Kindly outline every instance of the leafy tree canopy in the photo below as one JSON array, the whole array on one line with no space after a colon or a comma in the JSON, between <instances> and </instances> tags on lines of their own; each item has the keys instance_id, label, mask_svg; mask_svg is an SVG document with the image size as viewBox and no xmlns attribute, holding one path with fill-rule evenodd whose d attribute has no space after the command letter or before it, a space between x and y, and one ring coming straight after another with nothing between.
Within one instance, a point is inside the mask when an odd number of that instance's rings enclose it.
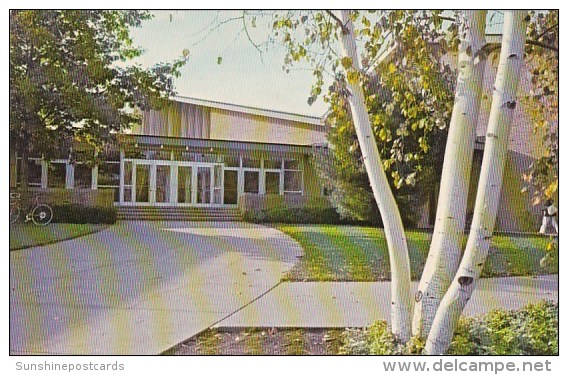
<instances>
[{"instance_id":1,"label":"leafy tree canopy","mask_svg":"<svg viewBox=\"0 0 568 375\"><path fill-rule=\"evenodd\" d=\"M531 74L533 87L530 93L521 98L534 125L534 133L541 137L540 141L544 146L544 155L536 159L527 173L523 176L527 184L526 190L532 190L533 204L539 204L543 199L556 197L558 193L558 161L558 152L559 146L558 127L559 69L558 51L559 43L559 14L557 10L545 12L529 12L531 20L528 26L528 36L534 43L526 46L526 62Z\"/></svg>"},{"instance_id":2,"label":"leafy tree canopy","mask_svg":"<svg viewBox=\"0 0 568 375\"><path fill-rule=\"evenodd\" d=\"M329 105L327 120L330 126L328 138L332 146L330 161L335 167L326 167L325 163L317 162L324 178L332 188L332 199L342 214L359 219L379 217L364 169L358 142L351 120L347 100L348 93L346 82L362 82L366 95L366 103L384 166L401 207L415 205L440 176L447 126L450 120L454 94L455 71L450 68L450 61L443 58L449 50L457 47L459 22L439 11L398 11L370 12L353 12L353 22L362 56L363 70L353 69L350 59L340 57L336 42L343 31L341 21L331 12L292 12L276 15L273 25L274 32L287 47L288 53L285 59L285 69L302 59L312 64L315 79L309 102L321 95ZM329 74L334 81L328 90L324 90L324 74ZM404 217L407 224L417 221L415 217ZM414 212L403 208L402 212Z\"/></svg>"},{"instance_id":3,"label":"leafy tree canopy","mask_svg":"<svg viewBox=\"0 0 568 375\"><path fill-rule=\"evenodd\" d=\"M23 155L42 154L49 159L69 150L74 142L80 141L96 150L101 150L108 141L112 133L125 129L139 120L135 108L143 109L161 105L164 98L173 93L173 79L179 75L179 70L185 62L186 54L172 63L160 63L149 69L134 65L127 65L127 61L142 54L142 50L134 45L129 34L130 28L140 26L142 21L150 18L152 14L143 11L55 10L19 10L10 12L10 145Z\"/></svg>"}]
</instances>

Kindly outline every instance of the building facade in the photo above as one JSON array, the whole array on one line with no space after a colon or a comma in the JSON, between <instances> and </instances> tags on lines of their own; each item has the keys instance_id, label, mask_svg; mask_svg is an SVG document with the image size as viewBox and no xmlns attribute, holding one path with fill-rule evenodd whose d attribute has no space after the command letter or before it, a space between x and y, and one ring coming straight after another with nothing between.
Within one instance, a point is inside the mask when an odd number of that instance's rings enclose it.
<instances>
[{"instance_id":1,"label":"building facade","mask_svg":"<svg viewBox=\"0 0 568 375\"><path fill-rule=\"evenodd\" d=\"M313 166L309 160L313 144L325 142L325 129L322 118L312 117L177 96L162 110L153 110L143 113L141 125L118 137L119 148L108 151L95 166L73 162L63 154L60 159L44 160L38 155L29 159L29 187L49 191L67 189L78 193L87 190L102 192L111 190L113 203L117 206L222 207L235 207L242 195L320 196L322 192ZM17 171L22 159L12 154L11 167L11 187L17 187Z\"/></svg>"},{"instance_id":2,"label":"building facade","mask_svg":"<svg viewBox=\"0 0 568 375\"><path fill-rule=\"evenodd\" d=\"M118 148L107 151L96 165L73 162L67 154L48 161L37 155L28 160L29 187L53 194L54 198L77 203L94 202L124 207L236 207L246 199L263 208L263 200L280 196L282 202L294 206L302 205L314 198L325 201L323 188L318 179L312 156L314 145L326 145L325 118L307 116L212 101L176 96L165 109L143 112L141 124L126 133L118 135ZM522 176L536 158L543 154L543 146L534 140L542 139L533 133L533 126L520 101L512 125L507 161L496 229L503 231L535 231L538 225L540 208L530 205L530 194L522 194L523 183ZM466 216L472 217L484 146L484 136L491 106L492 86L496 71L494 64L487 64L477 131L477 136ZM417 207L420 218L416 226L422 228L434 228L439 184L431 187L430 197L423 207ZM21 159L11 152L10 159L10 186L17 187ZM530 75L525 71L520 84L525 90L529 87Z\"/></svg>"}]
</instances>

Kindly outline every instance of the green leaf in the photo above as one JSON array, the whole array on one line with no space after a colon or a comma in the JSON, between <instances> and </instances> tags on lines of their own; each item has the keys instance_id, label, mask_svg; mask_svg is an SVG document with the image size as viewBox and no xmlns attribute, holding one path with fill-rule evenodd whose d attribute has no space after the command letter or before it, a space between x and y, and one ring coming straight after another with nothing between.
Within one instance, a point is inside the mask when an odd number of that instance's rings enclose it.
<instances>
[{"instance_id":1,"label":"green leaf","mask_svg":"<svg viewBox=\"0 0 568 375\"><path fill-rule=\"evenodd\" d=\"M344 69L347 70L351 68L352 66L352 59L348 57L343 57L341 60L341 64Z\"/></svg>"}]
</instances>

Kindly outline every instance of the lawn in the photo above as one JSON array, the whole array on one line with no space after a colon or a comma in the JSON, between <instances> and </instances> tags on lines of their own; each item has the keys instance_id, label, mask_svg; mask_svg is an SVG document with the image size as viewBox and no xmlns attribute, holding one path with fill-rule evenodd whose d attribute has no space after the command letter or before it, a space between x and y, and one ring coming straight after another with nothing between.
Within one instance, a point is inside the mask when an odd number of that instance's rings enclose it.
<instances>
[{"instance_id":1,"label":"lawn","mask_svg":"<svg viewBox=\"0 0 568 375\"><path fill-rule=\"evenodd\" d=\"M283 278L287 281L371 281L390 280L390 271L386 241L382 229L368 227L325 225L299 225L277 224L276 228L292 237L302 245L305 254L293 268ZM514 276L558 273L557 256L549 269L540 268L539 260L544 256L548 238L539 236L529 237L520 237L496 235L493 239L489 257L481 277ZM419 231L407 231L411 269L412 280L419 279L426 260L431 234Z\"/></svg>"},{"instance_id":2,"label":"lawn","mask_svg":"<svg viewBox=\"0 0 568 375\"><path fill-rule=\"evenodd\" d=\"M108 227L108 225L100 224L71 224L55 223L44 226L38 226L30 224L17 223L10 226L9 250L16 250L30 247L43 245L78 237L100 231Z\"/></svg>"}]
</instances>

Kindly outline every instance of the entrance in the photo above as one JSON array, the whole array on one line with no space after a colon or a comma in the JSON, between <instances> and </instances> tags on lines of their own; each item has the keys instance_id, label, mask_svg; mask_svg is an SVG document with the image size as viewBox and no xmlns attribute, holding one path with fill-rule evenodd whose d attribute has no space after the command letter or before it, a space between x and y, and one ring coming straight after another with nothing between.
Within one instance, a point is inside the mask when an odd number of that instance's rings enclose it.
<instances>
[{"instance_id":1,"label":"entrance","mask_svg":"<svg viewBox=\"0 0 568 375\"><path fill-rule=\"evenodd\" d=\"M123 205L178 206L201 206L210 207L223 205L223 164L194 162L155 160L125 159L123 194Z\"/></svg>"}]
</instances>

